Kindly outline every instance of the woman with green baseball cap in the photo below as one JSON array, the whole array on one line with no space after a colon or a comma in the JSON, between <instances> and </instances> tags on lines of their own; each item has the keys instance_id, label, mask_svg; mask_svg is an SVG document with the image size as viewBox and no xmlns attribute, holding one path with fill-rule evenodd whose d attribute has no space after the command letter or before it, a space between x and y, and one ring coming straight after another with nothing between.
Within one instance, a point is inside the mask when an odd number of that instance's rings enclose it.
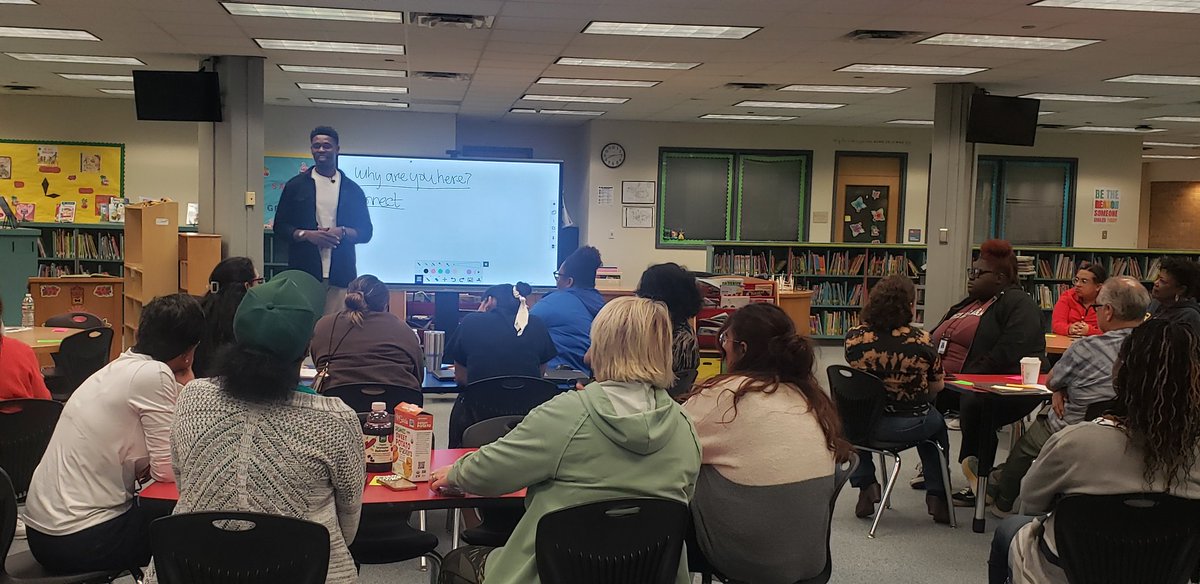
<instances>
[{"instance_id":1,"label":"woman with green baseball cap","mask_svg":"<svg viewBox=\"0 0 1200 584\"><path fill-rule=\"evenodd\" d=\"M315 324L324 312L325 288L307 272L285 270L266 283L248 290L234 317L235 342L216 357L214 377L191 382L179 396L172 438L172 451L180 497L174 512L225 511L259 512L296 517L323 524L330 532L330 559L327 583L356 582L356 569L348 548L358 529L365 472L361 427L354 412L339 399L321 396L299 384L299 367L307 352Z\"/></svg>"}]
</instances>

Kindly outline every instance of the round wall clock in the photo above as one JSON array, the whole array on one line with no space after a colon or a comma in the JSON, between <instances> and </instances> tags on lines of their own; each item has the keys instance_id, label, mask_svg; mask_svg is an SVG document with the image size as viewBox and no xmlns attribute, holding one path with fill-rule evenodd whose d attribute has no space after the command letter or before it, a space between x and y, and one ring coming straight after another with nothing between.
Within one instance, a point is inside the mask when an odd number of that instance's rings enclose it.
<instances>
[{"instance_id":1,"label":"round wall clock","mask_svg":"<svg viewBox=\"0 0 1200 584\"><path fill-rule=\"evenodd\" d=\"M614 143L608 143L602 149L600 156L604 165L610 168L616 168L622 165L625 160L626 154L625 150L620 144Z\"/></svg>"}]
</instances>

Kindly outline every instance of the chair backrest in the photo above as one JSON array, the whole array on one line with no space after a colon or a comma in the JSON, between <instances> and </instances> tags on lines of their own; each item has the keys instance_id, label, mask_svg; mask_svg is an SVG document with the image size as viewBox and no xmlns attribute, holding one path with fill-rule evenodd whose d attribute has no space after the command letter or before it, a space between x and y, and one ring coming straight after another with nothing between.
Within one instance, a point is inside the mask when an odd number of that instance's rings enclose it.
<instances>
[{"instance_id":1,"label":"chair backrest","mask_svg":"<svg viewBox=\"0 0 1200 584\"><path fill-rule=\"evenodd\" d=\"M263 584L281 582L301 584L320 584L326 581L330 553L329 532L323 525L301 519L257 513L231 512L200 512L168 516L154 521L150 527L152 553L158 581L164 584L213 584L235 582L242 584Z\"/></svg>"},{"instance_id":2,"label":"chair backrest","mask_svg":"<svg viewBox=\"0 0 1200 584\"><path fill-rule=\"evenodd\" d=\"M1068 495L1058 502L1053 510L1055 537L1060 563L1070 584L1138 582L1144 584L1186 584L1194 574L1200 561L1200 500L1184 499L1160 493L1132 493L1112 495Z\"/></svg>"},{"instance_id":3,"label":"chair backrest","mask_svg":"<svg viewBox=\"0 0 1200 584\"><path fill-rule=\"evenodd\" d=\"M522 421L524 416L502 416L478 422L467 428L463 434L462 443L462 448L478 448L491 443L503 437Z\"/></svg>"},{"instance_id":4,"label":"chair backrest","mask_svg":"<svg viewBox=\"0 0 1200 584\"><path fill-rule=\"evenodd\" d=\"M463 391L463 403L471 417L472 423L500 416L517 415L523 416L533 409L563 392L555 383L541 378L518 376L509 376L484 379L470 383Z\"/></svg>"},{"instance_id":5,"label":"chair backrest","mask_svg":"<svg viewBox=\"0 0 1200 584\"><path fill-rule=\"evenodd\" d=\"M369 412L371 408L371 403L381 401L387 403L387 411L391 412L400 402L405 402L423 407L423 395L422 390L390 385L367 383L342 385L324 390L322 394L326 396L339 398L356 412Z\"/></svg>"},{"instance_id":6,"label":"chair backrest","mask_svg":"<svg viewBox=\"0 0 1200 584\"><path fill-rule=\"evenodd\" d=\"M692 388L695 383L698 376L698 370L691 370L676 372L676 380L674 385L667 391L672 398L677 398L688 393Z\"/></svg>"},{"instance_id":7,"label":"chair backrest","mask_svg":"<svg viewBox=\"0 0 1200 584\"><path fill-rule=\"evenodd\" d=\"M99 316L86 312L69 312L52 316L46 320L43 326L50 327L54 327L80 329L88 329L105 327L109 326Z\"/></svg>"},{"instance_id":8,"label":"chair backrest","mask_svg":"<svg viewBox=\"0 0 1200 584\"><path fill-rule=\"evenodd\" d=\"M33 473L45 452L64 406L57 401L34 399L0 400L0 468L6 472L18 497L23 497L27 492Z\"/></svg>"},{"instance_id":9,"label":"chair backrest","mask_svg":"<svg viewBox=\"0 0 1200 584\"><path fill-rule=\"evenodd\" d=\"M672 584L676 579L689 513L686 504L663 499L631 498L592 503L561 509L543 516L538 523L535 554L540 581L546 584Z\"/></svg>"},{"instance_id":10,"label":"chair backrest","mask_svg":"<svg viewBox=\"0 0 1200 584\"><path fill-rule=\"evenodd\" d=\"M872 431L882 416L886 400L886 390L881 380L873 375L845 366L832 365L827 368L831 394L836 405L843 424L843 430L847 440L854 444L864 444L870 441Z\"/></svg>"},{"instance_id":11,"label":"chair backrest","mask_svg":"<svg viewBox=\"0 0 1200 584\"><path fill-rule=\"evenodd\" d=\"M851 452L850 457L846 462L840 463L835 467L834 479L835 485L829 504L830 508L830 517L826 533L826 561L824 570L816 576L794 583L798 584L825 584L830 580L832 573L832 565L831 542L833 514L840 492L859 463L859 458L856 452Z\"/></svg>"},{"instance_id":12,"label":"chair backrest","mask_svg":"<svg viewBox=\"0 0 1200 584\"><path fill-rule=\"evenodd\" d=\"M1118 406L1118 400L1114 399L1097 402L1088 405L1085 412L1084 421L1090 421L1100 417L1111 411Z\"/></svg>"},{"instance_id":13,"label":"chair backrest","mask_svg":"<svg viewBox=\"0 0 1200 584\"><path fill-rule=\"evenodd\" d=\"M113 329L106 327L98 327L85 330L64 338L55 357L55 372L65 378L65 386L71 393L89 377L108 364L113 337Z\"/></svg>"},{"instance_id":14,"label":"chair backrest","mask_svg":"<svg viewBox=\"0 0 1200 584\"><path fill-rule=\"evenodd\" d=\"M17 497L9 477L3 468L0 468L0 558L7 558L9 551L14 540L17 516ZM3 577L6 573L4 561L0 561L0 581L8 581Z\"/></svg>"}]
</instances>

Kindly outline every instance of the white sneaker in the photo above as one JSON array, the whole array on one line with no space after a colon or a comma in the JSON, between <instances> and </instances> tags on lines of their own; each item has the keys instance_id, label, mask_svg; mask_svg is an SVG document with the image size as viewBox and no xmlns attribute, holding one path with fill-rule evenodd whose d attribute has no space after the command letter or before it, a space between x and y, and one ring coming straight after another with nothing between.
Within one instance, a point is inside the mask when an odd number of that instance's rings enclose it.
<instances>
[{"instance_id":1,"label":"white sneaker","mask_svg":"<svg viewBox=\"0 0 1200 584\"><path fill-rule=\"evenodd\" d=\"M26 526L24 522L19 517L16 521L15 539L20 540L26 539Z\"/></svg>"},{"instance_id":2,"label":"white sneaker","mask_svg":"<svg viewBox=\"0 0 1200 584\"><path fill-rule=\"evenodd\" d=\"M945 419L945 423L948 430L955 431L960 431L961 427L960 420L958 417L948 417Z\"/></svg>"}]
</instances>

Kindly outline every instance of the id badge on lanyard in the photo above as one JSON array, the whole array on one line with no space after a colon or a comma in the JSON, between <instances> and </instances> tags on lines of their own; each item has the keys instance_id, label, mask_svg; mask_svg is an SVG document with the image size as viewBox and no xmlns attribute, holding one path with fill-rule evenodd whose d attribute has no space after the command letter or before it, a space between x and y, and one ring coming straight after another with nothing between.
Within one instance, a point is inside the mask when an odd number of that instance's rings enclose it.
<instances>
[{"instance_id":1,"label":"id badge on lanyard","mask_svg":"<svg viewBox=\"0 0 1200 584\"><path fill-rule=\"evenodd\" d=\"M944 356L947 350L948 346L948 341L946 338L942 338L939 343L937 349L937 353L942 356Z\"/></svg>"}]
</instances>

